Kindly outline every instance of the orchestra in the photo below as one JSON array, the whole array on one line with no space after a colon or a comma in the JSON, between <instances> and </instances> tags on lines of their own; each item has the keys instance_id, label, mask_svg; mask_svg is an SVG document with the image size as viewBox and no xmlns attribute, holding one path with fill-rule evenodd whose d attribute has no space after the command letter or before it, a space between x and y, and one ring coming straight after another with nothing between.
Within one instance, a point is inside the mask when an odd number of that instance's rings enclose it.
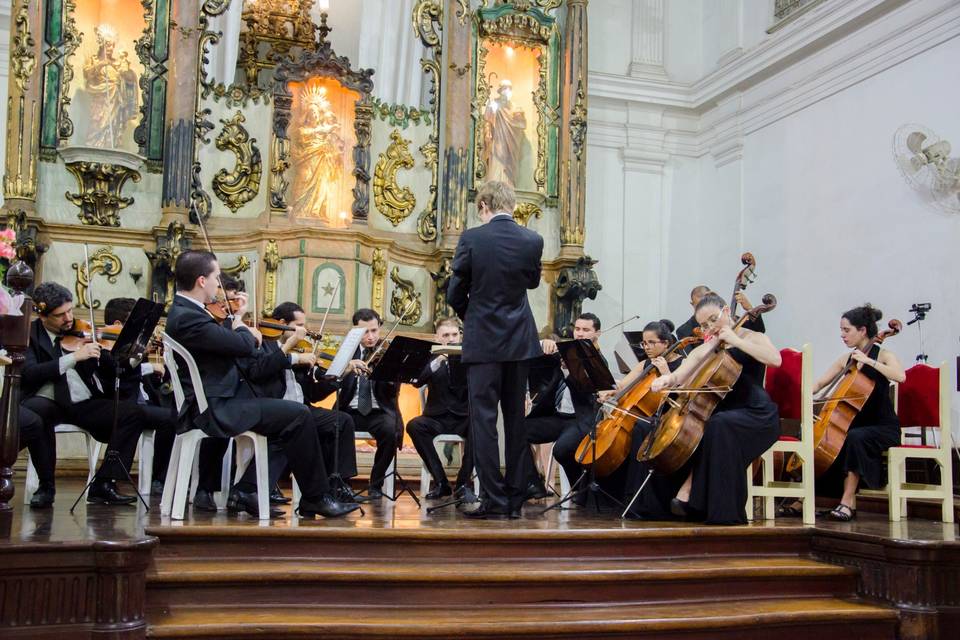
<instances>
[{"instance_id":1,"label":"orchestra","mask_svg":"<svg viewBox=\"0 0 960 640\"><path fill-rule=\"evenodd\" d=\"M550 493L534 462L532 445L552 445L552 455L572 485L588 477L621 504L623 517L657 520L681 519L716 524L745 524L747 468L782 435L778 407L764 389L764 368L781 366L780 352L766 335L763 317L777 306L769 293L755 306L743 291L754 279L755 258L746 252L729 302L703 283L689 292L693 315L677 328L669 318L647 321L632 348L641 360L609 388L583 392L580 366L565 359L562 338L538 339L526 292L540 285L542 238L513 221L514 194L508 185L492 181L476 194L482 225L461 235L446 298L458 316L436 319L433 355L406 379L421 392L421 412L403 423L399 400L401 383L375 374L392 343L378 311L362 307L353 312L351 326L362 331L358 345L336 376L329 373L340 336L324 334L328 308L319 327L308 328L308 313L290 300L257 314L242 281L222 273L212 251L184 251L176 261L176 291L161 331L185 347L199 366L208 408L200 412L185 365L178 372L187 397L179 412L174 408L169 375L156 356L129 368L118 366L110 350L137 301L118 297L105 304L103 328L75 317L72 293L57 282L43 282L32 292L37 315L31 326L19 411L20 449L28 448L40 482L30 508L49 509L55 500L56 424L75 424L114 451L97 470L86 500L94 504L129 505L137 498L122 492L118 482L128 478L138 438L144 429L157 430L152 493L162 492L175 435L195 428L203 431L193 509L214 512L229 437L248 430L268 436L270 503L289 504L278 484L291 473L302 491L297 516L338 518L357 510L361 502L378 501L406 432L433 484L424 499L481 503L462 515L472 518L520 518L526 502ZM899 320L880 331L881 311L868 304L845 311L840 318L840 337L846 349L817 380L816 471L818 486L838 500L825 517L845 522L856 518L857 489L885 485L884 451L900 442L899 423L888 388L905 379L904 366L881 343L900 329ZM259 516L256 476L251 464L229 491L229 512ZM582 311L568 328L570 339L584 343L609 370L600 349L601 317ZM364 496L351 485L358 480L356 432L368 433L377 443ZM462 438L462 462L452 483L433 442L441 434ZM800 516L800 501L779 504L778 517ZM497 424L502 417L507 470L501 471ZM570 495L575 508L588 508L583 490ZM787 458L783 475L794 473L800 461ZM480 496L473 495L474 474L479 478ZM318 406L335 393L332 409ZM283 516L283 510L271 507L271 517ZM155 338L148 354L162 343Z\"/></svg>"}]
</instances>

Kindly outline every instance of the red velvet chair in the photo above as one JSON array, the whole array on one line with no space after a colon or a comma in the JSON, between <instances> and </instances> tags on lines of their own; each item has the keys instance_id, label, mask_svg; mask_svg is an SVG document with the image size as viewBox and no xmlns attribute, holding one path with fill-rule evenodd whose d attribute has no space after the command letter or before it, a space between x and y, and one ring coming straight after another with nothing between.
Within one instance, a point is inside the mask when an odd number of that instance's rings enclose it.
<instances>
[{"instance_id":1,"label":"red velvet chair","mask_svg":"<svg viewBox=\"0 0 960 640\"><path fill-rule=\"evenodd\" d=\"M763 513L765 519L773 518L776 498L781 496L803 499L803 524L813 525L815 520L813 445L812 350L809 344L805 344L800 352L792 348L781 350L781 367L767 367L764 386L770 396L778 406L781 420L800 420L800 439L785 435L761 456L762 478L760 486L754 484L752 466L747 469L748 487L747 514L748 520L753 517L753 497L763 497ZM774 479L774 452L782 452L785 457L794 454L803 459L800 482L791 482Z\"/></svg>"}]
</instances>

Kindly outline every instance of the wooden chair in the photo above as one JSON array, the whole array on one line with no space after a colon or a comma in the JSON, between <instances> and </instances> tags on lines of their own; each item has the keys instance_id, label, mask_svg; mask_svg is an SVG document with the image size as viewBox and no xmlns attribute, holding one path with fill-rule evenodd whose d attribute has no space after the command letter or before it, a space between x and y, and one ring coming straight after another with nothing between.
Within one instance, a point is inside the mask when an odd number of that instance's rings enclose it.
<instances>
[{"instance_id":1,"label":"wooden chair","mask_svg":"<svg viewBox=\"0 0 960 640\"><path fill-rule=\"evenodd\" d=\"M200 441L208 436L198 428L176 435L170 459L161 504L161 515L180 520L184 517L188 488L192 486L191 496L196 492L199 447ZM248 431L231 438L237 445L238 466L236 479L240 478L252 458L256 464L259 520L269 520L269 502L267 437ZM170 373L177 409L181 411L185 401L185 395L180 381L178 367L174 354L179 355L187 366L199 411L203 413L208 407L198 367L194 358L183 346L164 333L163 337L165 366ZM229 491L230 457L230 446L224 460L220 499L224 502Z\"/></svg>"},{"instance_id":2,"label":"wooden chair","mask_svg":"<svg viewBox=\"0 0 960 640\"><path fill-rule=\"evenodd\" d=\"M906 371L906 380L898 386L896 406L902 429L910 427L935 428L939 430L939 444L904 444L888 449L888 481L889 519L896 522L907 515L907 498L924 498L940 501L942 510L942 520L945 524L954 522L952 474L952 437L950 421L950 404L951 388L949 382L950 373L946 362L942 362L939 368L917 363ZM940 480L938 484L905 482L906 459L931 459L940 467Z\"/></svg>"},{"instance_id":3,"label":"wooden chair","mask_svg":"<svg viewBox=\"0 0 960 640\"><path fill-rule=\"evenodd\" d=\"M812 347L805 343L801 352L790 348L781 350L782 363L780 367L767 367L764 386L770 396L778 406L781 420L800 420L800 438L782 436L759 459L762 466L762 479L760 485L755 485L753 464L746 469L748 488L746 510L748 521L753 519L754 497L763 497L763 518L769 519L775 516L775 497L798 498L803 500L802 523L812 526L815 522L815 502L814 479ZM774 454L780 452L787 460L790 454L797 455L803 462L800 482L774 480Z\"/></svg>"}]
</instances>

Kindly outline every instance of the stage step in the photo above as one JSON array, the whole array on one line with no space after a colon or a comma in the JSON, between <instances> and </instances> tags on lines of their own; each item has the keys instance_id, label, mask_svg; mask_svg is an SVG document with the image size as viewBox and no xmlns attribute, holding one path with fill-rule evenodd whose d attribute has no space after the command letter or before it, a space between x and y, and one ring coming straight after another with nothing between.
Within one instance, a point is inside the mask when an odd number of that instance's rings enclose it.
<instances>
[{"instance_id":1,"label":"stage step","mask_svg":"<svg viewBox=\"0 0 960 640\"><path fill-rule=\"evenodd\" d=\"M847 640L895 638L896 612L861 602L830 598L796 598L792 599L749 599L710 603L678 604L627 604L607 606L479 606L454 608L407 606L241 606L219 607L183 606L152 612L147 637L188 639L257 638L393 639L398 638L482 638L488 640L499 638L681 638L685 640L714 640L723 638L788 640L792 639Z\"/></svg>"},{"instance_id":2,"label":"stage step","mask_svg":"<svg viewBox=\"0 0 960 640\"><path fill-rule=\"evenodd\" d=\"M158 558L147 575L148 601L153 605L225 604L240 600L266 604L295 604L305 602L345 605L382 602L375 594L401 591L404 604L431 605L441 601L450 606L470 606L478 604L656 602L760 598L774 593L781 597L850 595L855 591L857 574L854 570L795 556L666 558L659 559L486 561L469 559L440 561L303 559L197 559Z\"/></svg>"}]
</instances>

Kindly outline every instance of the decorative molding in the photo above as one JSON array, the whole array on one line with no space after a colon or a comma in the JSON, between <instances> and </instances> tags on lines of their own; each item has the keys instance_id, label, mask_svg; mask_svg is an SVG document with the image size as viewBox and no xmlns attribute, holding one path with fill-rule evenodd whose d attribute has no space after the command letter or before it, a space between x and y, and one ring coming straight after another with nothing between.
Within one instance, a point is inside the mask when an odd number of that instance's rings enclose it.
<instances>
[{"instance_id":1,"label":"decorative molding","mask_svg":"<svg viewBox=\"0 0 960 640\"><path fill-rule=\"evenodd\" d=\"M271 313L276 306L276 298L277 276L278 271L282 262L277 241L271 238L267 243L264 253L265 274L263 311L264 315Z\"/></svg>"},{"instance_id":2,"label":"decorative molding","mask_svg":"<svg viewBox=\"0 0 960 640\"><path fill-rule=\"evenodd\" d=\"M68 108L71 103L69 92L70 84L74 77L74 72L71 59L82 40L82 33L78 30L74 16L76 5L75 0L64 0L62 7L62 43L60 47L62 70L62 79L60 84L58 133L61 143L66 141L74 134L74 125L68 113Z\"/></svg>"},{"instance_id":3,"label":"decorative molding","mask_svg":"<svg viewBox=\"0 0 960 640\"><path fill-rule=\"evenodd\" d=\"M633 47L632 58L629 68L629 75L633 77L653 77L666 78L666 71L664 65L666 14L666 0L633 0L632 30L633 36Z\"/></svg>"},{"instance_id":4,"label":"decorative molding","mask_svg":"<svg viewBox=\"0 0 960 640\"><path fill-rule=\"evenodd\" d=\"M417 227L418 237L424 242L434 242L438 235L437 227L438 209L439 176L440 102L438 98L441 80L442 38L440 33L443 17L442 4L437 0L418 0L413 10L413 29L425 48L426 57L421 59L421 69L430 77L429 106L432 116L432 129L427 141L418 149L424 159L424 166L431 171L431 181L428 200L425 207L419 215Z\"/></svg>"},{"instance_id":5,"label":"decorative molding","mask_svg":"<svg viewBox=\"0 0 960 640\"><path fill-rule=\"evenodd\" d=\"M446 296L450 278L453 274L452 265L452 261L450 257L444 257L441 262L436 272L429 272L435 284L434 309L433 315L434 321L446 317L455 317L456 314L452 307L448 304Z\"/></svg>"},{"instance_id":6,"label":"decorative molding","mask_svg":"<svg viewBox=\"0 0 960 640\"><path fill-rule=\"evenodd\" d=\"M232 152L236 157L235 167L230 171L221 168L212 178L212 187L215 195L234 213L247 203L254 199L258 193L262 174L261 156L255 138L250 137L249 133L243 125L245 118L242 112L238 110L230 120L219 120L224 126L215 143L218 150Z\"/></svg>"},{"instance_id":7,"label":"decorative molding","mask_svg":"<svg viewBox=\"0 0 960 640\"><path fill-rule=\"evenodd\" d=\"M408 170L414 168L414 159L409 150L410 141L403 138L399 130L395 129L390 135L391 143L380 156L374 170L373 185L374 201L378 211L396 227L411 214L416 205L416 200L411 188L400 186L397 179L398 172L403 169Z\"/></svg>"},{"instance_id":8,"label":"decorative molding","mask_svg":"<svg viewBox=\"0 0 960 640\"><path fill-rule=\"evenodd\" d=\"M409 326L415 326L421 321L422 313L421 293L416 291L414 283L401 277L398 266L394 266L390 273L390 278L395 286L391 295L390 310L394 317L399 320L399 324Z\"/></svg>"},{"instance_id":9,"label":"decorative molding","mask_svg":"<svg viewBox=\"0 0 960 640\"><path fill-rule=\"evenodd\" d=\"M140 0L144 10L145 27L142 36L135 44L135 48L144 70L138 81L141 92L140 119L133 133L134 140L138 146L140 154L147 158L148 169L159 170L163 165L166 94L168 85L167 76L167 63L169 55L169 39L171 0ZM162 37L158 39L158 32Z\"/></svg>"},{"instance_id":10,"label":"decorative molding","mask_svg":"<svg viewBox=\"0 0 960 640\"><path fill-rule=\"evenodd\" d=\"M237 263L231 266L221 266L221 273L237 278L239 278L242 273L248 271L251 266L251 262L249 258L243 254L238 257Z\"/></svg>"},{"instance_id":11,"label":"decorative molding","mask_svg":"<svg viewBox=\"0 0 960 640\"><path fill-rule=\"evenodd\" d=\"M387 269L387 265L383 249L378 247L374 249L371 262L372 274L371 307L375 310L382 313L384 309L385 293L385 281Z\"/></svg>"},{"instance_id":12,"label":"decorative molding","mask_svg":"<svg viewBox=\"0 0 960 640\"><path fill-rule=\"evenodd\" d=\"M515 208L512 214L513 219L519 224L526 227L531 218L541 219L542 215L541 207L531 202L522 202L516 204Z\"/></svg>"},{"instance_id":13,"label":"decorative molding","mask_svg":"<svg viewBox=\"0 0 960 640\"><path fill-rule=\"evenodd\" d=\"M583 85L583 78L579 77L577 82L576 101L571 111L570 128L571 143L573 147L573 151L578 161L582 159L582 156L585 146L588 122L587 115L586 97Z\"/></svg>"},{"instance_id":14,"label":"decorative molding","mask_svg":"<svg viewBox=\"0 0 960 640\"><path fill-rule=\"evenodd\" d=\"M139 183L141 174L126 163L118 162L102 162L71 159L76 153L67 154L64 149L61 153L64 157L66 169L75 177L79 185L80 191L76 193L66 192L67 200L81 209L78 216L83 224L112 227L120 227L119 211L131 205L135 200L131 197L121 196L122 188L129 179ZM69 151L83 152L81 148L74 148ZM102 156L106 150L98 150Z\"/></svg>"},{"instance_id":15,"label":"decorative molding","mask_svg":"<svg viewBox=\"0 0 960 640\"><path fill-rule=\"evenodd\" d=\"M411 106L385 103L374 97L372 99L373 113L379 120L387 122L393 127L399 127L405 130L412 124L417 125L423 123L429 126L432 122L431 113Z\"/></svg>"},{"instance_id":16,"label":"decorative molding","mask_svg":"<svg viewBox=\"0 0 960 640\"><path fill-rule=\"evenodd\" d=\"M574 265L562 268L558 274L554 289L554 332L562 338L573 338L573 322L581 314L583 299L595 299L602 288L597 274L593 267L599 262L587 256L580 256Z\"/></svg>"},{"instance_id":17,"label":"decorative molding","mask_svg":"<svg viewBox=\"0 0 960 640\"><path fill-rule=\"evenodd\" d=\"M116 284L117 276L122 272L123 266L121 260L113 251L113 247L108 246L99 249L90 256L89 263L89 273L86 262L73 263L72 267L76 273L75 288L77 306L89 309L98 309L101 305L100 300L87 298L91 279L98 273L106 277L109 283Z\"/></svg>"},{"instance_id":18,"label":"decorative molding","mask_svg":"<svg viewBox=\"0 0 960 640\"><path fill-rule=\"evenodd\" d=\"M157 249L153 252L147 251L146 254L152 266L151 283L151 294L154 301L163 302L166 309L172 304L174 293L174 285L175 265L178 257L192 245L183 223L179 221L169 223L164 235L156 235L155 241Z\"/></svg>"},{"instance_id":19,"label":"decorative molding","mask_svg":"<svg viewBox=\"0 0 960 640\"><path fill-rule=\"evenodd\" d=\"M26 92L36 65L36 58L34 51L35 41L30 31L30 23L29 0L25 0L18 8L14 20L14 32L10 42L11 46L9 61L11 66L16 84L21 93Z\"/></svg>"}]
</instances>

